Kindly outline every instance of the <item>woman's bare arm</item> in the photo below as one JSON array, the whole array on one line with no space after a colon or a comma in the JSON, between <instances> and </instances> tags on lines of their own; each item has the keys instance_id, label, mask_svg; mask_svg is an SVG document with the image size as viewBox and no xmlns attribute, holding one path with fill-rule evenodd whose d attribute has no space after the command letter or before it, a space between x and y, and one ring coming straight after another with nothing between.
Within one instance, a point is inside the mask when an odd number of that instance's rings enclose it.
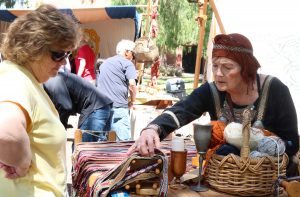
<instances>
[{"instance_id":1,"label":"woman's bare arm","mask_svg":"<svg viewBox=\"0 0 300 197\"><path fill-rule=\"evenodd\" d=\"M5 170L7 174L6 175L7 178L15 178L23 176L26 174L30 166L32 157L31 153L30 144L29 138L26 129L27 125L25 116L22 110L15 104L8 102L0 102L0 145L1 149L0 154L0 161L2 164L1 168Z\"/></svg>"}]
</instances>

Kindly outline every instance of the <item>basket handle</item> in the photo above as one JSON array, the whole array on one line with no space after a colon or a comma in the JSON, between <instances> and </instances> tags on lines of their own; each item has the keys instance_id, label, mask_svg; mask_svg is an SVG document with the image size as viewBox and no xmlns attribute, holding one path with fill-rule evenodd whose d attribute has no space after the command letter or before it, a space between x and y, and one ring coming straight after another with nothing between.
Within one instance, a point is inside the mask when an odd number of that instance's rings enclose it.
<instances>
[{"instance_id":1,"label":"basket handle","mask_svg":"<svg viewBox=\"0 0 300 197\"><path fill-rule=\"evenodd\" d=\"M249 157L250 151L249 141L250 137L251 119L251 113L250 109L246 108L243 113L242 115L243 117L243 123L242 121L243 127L243 142L240 155L242 157L240 158L245 158Z\"/></svg>"}]
</instances>

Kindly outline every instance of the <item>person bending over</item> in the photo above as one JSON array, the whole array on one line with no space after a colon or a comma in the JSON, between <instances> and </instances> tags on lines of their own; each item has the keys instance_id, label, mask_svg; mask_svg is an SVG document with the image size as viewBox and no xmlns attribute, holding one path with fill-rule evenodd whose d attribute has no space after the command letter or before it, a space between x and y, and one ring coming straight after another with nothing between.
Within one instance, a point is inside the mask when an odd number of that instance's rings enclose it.
<instances>
[{"instance_id":1,"label":"person bending over","mask_svg":"<svg viewBox=\"0 0 300 197\"><path fill-rule=\"evenodd\" d=\"M80 114L78 124L78 128L82 130L103 131L110 131L110 116L112 104L112 101L98 90L95 86L86 80L72 73L64 72L59 72L57 76L49 80L44 84L44 88L53 102L60 115L60 119L64 126L67 127L69 116L78 113ZM84 132L82 137L82 141L84 142L107 141L107 133L102 132L94 135L88 132Z\"/></svg>"}]
</instances>

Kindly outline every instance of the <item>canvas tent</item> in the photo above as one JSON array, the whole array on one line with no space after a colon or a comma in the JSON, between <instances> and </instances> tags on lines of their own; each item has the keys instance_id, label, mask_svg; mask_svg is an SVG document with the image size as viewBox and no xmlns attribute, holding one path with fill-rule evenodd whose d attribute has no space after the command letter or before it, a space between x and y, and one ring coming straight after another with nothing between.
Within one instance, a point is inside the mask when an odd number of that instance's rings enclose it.
<instances>
[{"instance_id":1,"label":"canvas tent","mask_svg":"<svg viewBox=\"0 0 300 197\"><path fill-rule=\"evenodd\" d=\"M70 15L75 20L81 24L82 28L86 29L94 38L95 42L97 46L100 57L104 59L109 57L115 55L115 47L119 40L124 39L135 40L139 36L140 30L140 15L137 11L135 6L116 6L112 7L95 8L73 9L60 9L61 11ZM4 32L12 21L17 17L26 14L29 10L0 10L0 33Z\"/></svg>"},{"instance_id":2,"label":"canvas tent","mask_svg":"<svg viewBox=\"0 0 300 197\"><path fill-rule=\"evenodd\" d=\"M261 1L261 0L244 1L238 0L214 0L226 31L226 33L240 33L245 35L251 40L254 50L254 54L260 63L261 64L261 68L258 73L269 74L277 77L281 80L289 87L291 95L292 95L298 116L298 124L300 121L300 40L300 22L299 1L295 0L278 1L268 0ZM209 72L211 69L212 64L210 60L208 63L208 79L209 81L213 80ZM219 28L212 26L212 31L214 35L220 33ZM211 56L211 50L212 42L210 41L209 46L210 50L207 55Z\"/></svg>"}]
</instances>

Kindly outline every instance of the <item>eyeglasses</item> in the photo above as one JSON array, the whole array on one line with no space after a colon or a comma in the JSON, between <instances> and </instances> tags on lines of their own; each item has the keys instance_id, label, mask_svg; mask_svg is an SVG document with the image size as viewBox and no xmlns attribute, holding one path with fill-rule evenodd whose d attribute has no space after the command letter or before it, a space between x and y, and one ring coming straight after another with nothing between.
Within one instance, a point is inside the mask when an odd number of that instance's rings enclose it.
<instances>
[{"instance_id":1,"label":"eyeglasses","mask_svg":"<svg viewBox=\"0 0 300 197\"><path fill-rule=\"evenodd\" d=\"M71 51L65 52L60 52L50 51L51 53L51 59L56 62L60 62L64 59L71 55Z\"/></svg>"}]
</instances>

